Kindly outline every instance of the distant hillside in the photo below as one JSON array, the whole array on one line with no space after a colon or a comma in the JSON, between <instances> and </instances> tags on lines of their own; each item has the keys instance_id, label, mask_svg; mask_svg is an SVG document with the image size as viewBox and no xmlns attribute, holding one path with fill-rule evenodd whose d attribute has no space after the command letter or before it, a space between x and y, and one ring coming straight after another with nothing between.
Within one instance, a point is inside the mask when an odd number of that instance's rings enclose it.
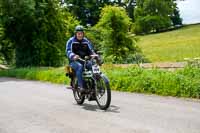
<instances>
[{"instance_id":1,"label":"distant hillside","mask_svg":"<svg viewBox=\"0 0 200 133\"><path fill-rule=\"evenodd\" d=\"M191 25L185 26L177 30L162 33L156 34L152 34L143 36L139 36L138 46L141 48L145 56L152 62L166 62L171 61L169 62L183 61L185 57L186 58L193 58L200 57L200 24L195 24L197 25Z\"/></svg>"}]
</instances>

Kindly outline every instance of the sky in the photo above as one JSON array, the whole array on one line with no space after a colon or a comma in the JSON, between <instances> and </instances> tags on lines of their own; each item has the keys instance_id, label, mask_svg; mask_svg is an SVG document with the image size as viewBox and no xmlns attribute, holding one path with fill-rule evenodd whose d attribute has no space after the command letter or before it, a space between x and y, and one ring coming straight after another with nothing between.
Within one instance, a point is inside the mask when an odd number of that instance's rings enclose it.
<instances>
[{"instance_id":1,"label":"sky","mask_svg":"<svg viewBox=\"0 0 200 133\"><path fill-rule=\"evenodd\" d=\"M178 3L178 7L180 11L181 18L183 19L183 24L189 24L200 23L200 0L186 0L184 1L179 1Z\"/></svg>"}]
</instances>

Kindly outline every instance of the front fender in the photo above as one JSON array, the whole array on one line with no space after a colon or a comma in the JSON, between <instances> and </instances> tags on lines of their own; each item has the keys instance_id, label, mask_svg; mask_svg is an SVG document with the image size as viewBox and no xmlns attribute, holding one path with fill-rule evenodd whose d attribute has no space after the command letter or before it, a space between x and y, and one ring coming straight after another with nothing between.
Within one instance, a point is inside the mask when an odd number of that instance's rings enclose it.
<instances>
[{"instance_id":1,"label":"front fender","mask_svg":"<svg viewBox=\"0 0 200 133\"><path fill-rule=\"evenodd\" d=\"M104 80L106 84L109 84L109 80L107 76L106 75L102 73L101 76Z\"/></svg>"}]
</instances>

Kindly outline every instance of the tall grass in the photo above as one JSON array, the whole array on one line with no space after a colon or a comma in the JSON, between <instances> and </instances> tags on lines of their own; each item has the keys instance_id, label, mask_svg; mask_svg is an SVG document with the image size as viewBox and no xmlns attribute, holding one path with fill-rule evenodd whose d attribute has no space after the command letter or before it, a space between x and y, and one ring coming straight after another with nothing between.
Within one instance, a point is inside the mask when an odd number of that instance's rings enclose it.
<instances>
[{"instance_id":1,"label":"tall grass","mask_svg":"<svg viewBox=\"0 0 200 133\"><path fill-rule=\"evenodd\" d=\"M0 78L1 76L10 77L14 77L23 79L34 80L46 81L54 83L63 84L67 84L69 83L69 79L67 78L66 77L64 73L64 69L63 67L61 68L24 68L12 69L8 70L0 71Z\"/></svg>"},{"instance_id":2,"label":"tall grass","mask_svg":"<svg viewBox=\"0 0 200 133\"><path fill-rule=\"evenodd\" d=\"M174 62L179 61L183 61L185 57L186 58L191 58L200 57L200 24L196 25L194 25L186 26L177 30L162 33L147 35L143 36L139 36L138 46L142 49L143 53L146 57L146 58L152 62L161 62L172 61Z\"/></svg>"},{"instance_id":3,"label":"tall grass","mask_svg":"<svg viewBox=\"0 0 200 133\"><path fill-rule=\"evenodd\" d=\"M105 72L108 76L111 82L111 88L115 90L132 92L147 93L162 95L167 96L185 97L200 98L200 68L193 68L187 67L184 69L173 72L169 71L156 69L150 70L148 70L136 67L130 67L125 69L120 67L116 68L110 67L105 70Z\"/></svg>"},{"instance_id":4,"label":"tall grass","mask_svg":"<svg viewBox=\"0 0 200 133\"><path fill-rule=\"evenodd\" d=\"M181 70L174 71L174 72L163 70L156 69L150 70L143 69L138 67L131 66L127 68L118 67L111 65L106 65L102 67L102 71L107 75L110 80L111 89L119 91L126 91L131 92L146 93L162 95L166 96L187 97L196 98L200 98L200 68L191 67L187 67ZM0 71L0 77L3 76L15 77L19 78L35 80L48 81L54 83L65 84L69 84L69 78L65 76L64 67L60 68L27 68L15 69Z\"/></svg>"}]
</instances>

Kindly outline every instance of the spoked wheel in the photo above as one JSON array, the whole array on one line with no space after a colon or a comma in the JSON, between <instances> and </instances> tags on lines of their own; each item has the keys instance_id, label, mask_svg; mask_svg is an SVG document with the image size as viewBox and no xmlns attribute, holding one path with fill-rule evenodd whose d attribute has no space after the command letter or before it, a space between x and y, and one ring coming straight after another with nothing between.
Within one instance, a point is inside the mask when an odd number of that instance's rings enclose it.
<instances>
[{"instance_id":1,"label":"spoked wheel","mask_svg":"<svg viewBox=\"0 0 200 133\"><path fill-rule=\"evenodd\" d=\"M79 104L80 105L84 103L85 97L86 96L82 95L78 89L78 85L77 78L75 78L72 83L74 97L78 105Z\"/></svg>"},{"instance_id":2,"label":"spoked wheel","mask_svg":"<svg viewBox=\"0 0 200 133\"><path fill-rule=\"evenodd\" d=\"M100 109L105 110L110 106L111 100L111 92L110 88L109 83L106 77L98 77L100 78L96 80L96 88L95 86L96 94L96 99L97 103L100 108Z\"/></svg>"}]
</instances>

